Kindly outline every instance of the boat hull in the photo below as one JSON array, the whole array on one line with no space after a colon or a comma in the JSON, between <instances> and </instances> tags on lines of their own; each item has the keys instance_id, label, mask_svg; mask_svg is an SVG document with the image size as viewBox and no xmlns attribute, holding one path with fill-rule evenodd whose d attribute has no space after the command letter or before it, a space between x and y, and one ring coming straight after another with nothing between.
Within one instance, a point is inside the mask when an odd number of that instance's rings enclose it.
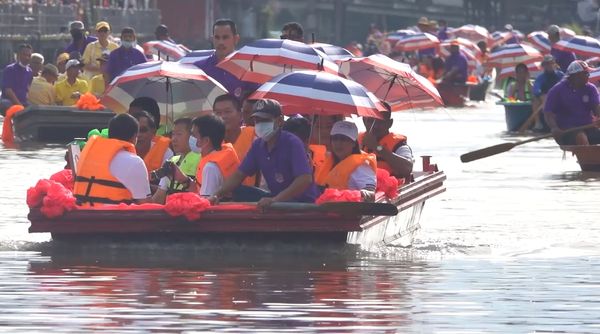
<instances>
[{"instance_id":1,"label":"boat hull","mask_svg":"<svg viewBox=\"0 0 600 334\"><path fill-rule=\"evenodd\" d=\"M561 149L572 152L576 157L582 171L587 172L600 172L600 145L578 146L570 146L562 145Z\"/></svg>"},{"instance_id":2,"label":"boat hull","mask_svg":"<svg viewBox=\"0 0 600 334\"><path fill-rule=\"evenodd\" d=\"M444 103L448 107L464 107L465 103L465 99L469 96L469 86L462 84L439 84L437 88Z\"/></svg>"}]
</instances>

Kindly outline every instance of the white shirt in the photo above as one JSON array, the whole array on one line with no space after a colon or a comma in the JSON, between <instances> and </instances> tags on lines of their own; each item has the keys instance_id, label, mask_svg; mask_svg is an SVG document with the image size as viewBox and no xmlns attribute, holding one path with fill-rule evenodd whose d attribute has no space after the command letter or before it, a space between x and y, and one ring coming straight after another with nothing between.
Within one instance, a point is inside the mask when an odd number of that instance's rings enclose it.
<instances>
[{"instance_id":1,"label":"white shirt","mask_svg":"<svg viewBox=\"0 0 600 334\"><path fill-rule=\"evenodd\" d=\"M348 190L367 190L376 191L376 175L372 168L365 162L364 164L357 167L352 173L348 181Z\"/></svg>"},{"instance_id":2,"label":"white shirt","mask_svg":"<svg viewBox=\"0 0 600 334\"><path fill-rule=\"evenodd\" d=\"M202 171L202 182L199 195L204 196L211 196L215 194L220 188L224 181L223 176L217 164L213 162L207 162Z\"/></svg>"},{"instance_id":3,"label":"white shirt","mask_svg":"<svg viewBox=\"0 0 600 334\"><path fill-rule=\"evenodd\" d=\"M401 146L397 148L394 152L396 155L406 159L407 160L414 163L414 159L413 154L411 148L407 145L401 145Z\"/></svg>"},{"instance_id":4,"label":"white shirt","mask_svg":"<svg viewBox=\"0 0 600 334\"><path fill-rule=\"evenodd\" d=\"M133 153L126 151L119 151L114 157L111 162L109 167L110 173L130 191L133 199L144 199L150 196L151 194L147 171L143 159Z\"/></svg>"}]
</instances>

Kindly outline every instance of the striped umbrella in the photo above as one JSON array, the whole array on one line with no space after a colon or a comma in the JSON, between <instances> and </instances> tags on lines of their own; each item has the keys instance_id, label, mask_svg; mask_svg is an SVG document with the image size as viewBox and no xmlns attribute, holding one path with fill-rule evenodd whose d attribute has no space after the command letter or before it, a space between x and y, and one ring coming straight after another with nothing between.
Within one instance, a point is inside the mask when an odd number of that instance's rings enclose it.
<instances>
[{"instance_id":1,"label":"striped umbrella","mask_svg":"<svg viewBox=\"0 0 600 334\"><path fill-rule=\"evenodd\" d=\"M491 34L492 45L491 43L490 47L492 48L497 47L502 45L507 41L512 38L512 36L511 32L507 31L496 31Z\"/></svg>"},{"instance_id":2,"label":"striped umbrella","mask_svg":"<svg viewBox=\"0 0 600 334\"><path fill-rule=\"evenodd\" d=\"M412 35L407 35L397 41L394 47L395 50L400 52L407 51L414 51L433 48L437 48L440 43L439 39L434 35L427 33L420 32L422 33L416 33Z\"/></svg>"},{"instance_id":3,"label":"striped umbrella","mask_svg":"<svg viewBox=\"0 0 600 334\"><path fill-rule=\"evenodd\" d=\"M491 40L491 36L486 28L478 25L467 24L469 25L464 25L458 28L453 29L451 33L455 37L462 37L474 42L478 42L482 40L487 42Z\"/></svg>"},{"instance_id":4,"label":"striped umbrella","mask_svg":"<svg viewBox=\"0 0 600 334\"><path fill-rule=\"evenodd\" d=\"M179 63L188 64L192 64L196 62L207 58L213 55L215 51L214 49L210 49L208 50L196 50L192 51L183 57L179 60Z\"/></svg>"},{"instance_id":5,"label":"striped umbrella","mask_svg":"<svg viewBox=\"0 0 600 334\"><path fill-rule=\"evenodd\" d=\"M499 48L490 54L488 61L491 66L513 66L519 63L527 63L535 61L542 61L543 56L537 49L527 44L508 44Z\"/></svg>"},{"instance_id":6,"label":"striped umbrella","mask_svg":"<svg viewBox=\"0 0 600 334\"><path fill-rule=\"evenodd\" d=\"M413 71L410 65L398 62L382 54L375 54L367 57L348 59L340 62L340 73L353 80L361 84L383 101L387 102L391 107L393 111L398 111L420 107L438 107L444 104L437 90L430 81Z\"/></svg>"},{"instance_id":7,"label":"striped umbrella","mask_svg":"<svg viewBox=\"0 0 600 334\"><path fill-rule=\"evenodd\" d=\"M326 115L347 115L355 114L361 116L381 118L380 112L385 110L383 104L371 93L364 87L358 83L339 76L321 71L304 70L279 75L260 86L249 98L254 99L268 98L277 100L282 104L283 112L288 115L296 113Z\"/></svg>"},{"instance_id":8,"label":"striped umbrella","mask_svg":"<svg viewBox=\"0 0 600 334\"><path fill-rule=\"evenodd\" d=\"M279 39L261 39L248 44L225 58L217 66L231 73L240 80L262 84L268 81L272 78L280 74L298 70L322 70L329 73L336 74L338 71L338 66L323 53L306 44L288 39L283 40Z\"/></svg>"},{"instance_id":9,"label":"striped umbrella","mask_svg":"<svg viewBox=\"0 0 600 334\"><path fill-rule=\"evenodd\" d=\"M467 58L468 70L470 73L477 68L481 63L475 54L471 50L471 49L462 44L459 47L459 52ZM445 42L440 45L440 55L442 58L446 58L450 56L450 46L451 46L450 42Z\"/></svg>"},{"instance_id":10,"label":"striped umbrella","mask_svg":"<svg viewBox=\"0 0 600 334\"><path fill-rule=\"evenodd\" d=\"M157 55L160 59L165 60L178 61L188 53L187 51L176 44L166 40L156 40L154 41L150 41L143 44L144 54L148 56L149 55Z\"/></svg>"},{"instance_id":11,"label":"striped umbrella","mask_svg":"<svg viewBox=\"0 0 600 334\"><path fill-rule=\"evenodd\" d=\"M585 61L589 66L593 67L597 67L600 62L600 57L592 57L585 60Z\"/></svg>"},{"instance_id":12,"label":"striped umbrella","mask_svg":"<svg viewBox=\"0 0 600 334\"><path fill-rule=\"evenodd\" d=\"M502 79L510 77L516 77L516 71L514 65L504 65L499 69L498 79ZM543 70L540 61L532 61L534 62L525 63L530 73L530 77L537 77L537 75L541 74L542 70Z\"/></svg>"},{"instance_id":13,"label":"striped umbrella","mask_svg":"<svg viewBox=\"0 0 600 334\"><path fill-rule=\"evenodd\" d=\"M331 60L335 61L355 56L352 53L344 48L337 46L325 43L311 43L310 46L322 52L328 56Z\"/></svg>"},{"instance_id":14,"label":"striped umbrella","mask_svg":"<svg viewBox=\"0 0 600 334\"><path fill-rule=\"evenodd\" d=\"M401 29L399 30L394 31L396 32L391 32L387 34L386 39L392 46L399 40L405 37L405 36L412 35L416 34L416 32L412 30L406 29Z\"/></svg>"},{"instance_id":15,"label":"striped umbrella","mask_svg":"<svg viewBox=\"0 0 600 334\"><path fill-rule=\"evenodd\" d=\"M122 74L114 79L107 88L105 94L101 99L102 103L110 109L118 113L122 113L127 111L130 103L136 98L146 96L154 98L158 102L163 120L171 122L176 118L184 116L193 116L202 111L211 110L215 98L228 92L223 86L200 69L191 64L181 64L176 62L160 61L155 61L136 65L131 67Z\"/></svg>"},{"instance_id":16,"label":"striped umbrella","mask_svg":"<svg viewBox=\"0 0 600 334\"><path fill-rule=\"evenodd\" d=\"M560 30L559 34L561 39L567 39L572 38L576 36L576 34L572 29L561 27Z\"/></svg>"},{"instance_id":17,"label":"striped umbrella","mask_svg":"<svg viewBox=\"0 0 600 334\"><path fill-rule=\"evenodd\" d=\"M540 51L545 54L549 53L551 49L551 45L546 32L542 31L536 31L529 33L527 36L527 40L536 48Z\"/></svg>"},{"instance_id":18,"label":"striped umbrella","mask_svg":"<svg viewBox=\"0 0 600 334\"><path fill-rule=\"evenodd\" d=\"M595 68L590 72L589 81L590 82L596 85L598 85L600 82L600 68Z\"/></svg>"},{"instance_id":19,"label":"striped umbrella","mask_svg":"<svg viewBox=\"0 0 600 334\"><path fill-rule=\"evenodd\" d=\"M558 41L558 42L554 44L555 48L560 50L572 52L576 54L581 56L588 57L600 56L600 41L594 38L586 36L576 36L570 39Z\"/></svg>"}]
</instances>

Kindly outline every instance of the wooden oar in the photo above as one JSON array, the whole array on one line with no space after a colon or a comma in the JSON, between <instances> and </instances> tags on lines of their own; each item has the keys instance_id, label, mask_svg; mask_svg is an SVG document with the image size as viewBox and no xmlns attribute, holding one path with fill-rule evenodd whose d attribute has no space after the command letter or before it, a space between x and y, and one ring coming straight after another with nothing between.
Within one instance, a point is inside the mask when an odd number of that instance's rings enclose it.
<instances>
[{"instance_id":1,"label":"wooden oar","mask_svg":"<svg viewBox=\"0 0 600 334\"><path fill-rule=\"evenodd\" d=\"M466 153L460 156L460 158L463 163L470 162L508 151L517 146L547 138L554 136L551 133L521 141L504 143L488 147L474 151ZM562 132L563 135L569 133L580 131L592 128L598 126L600 122L596 122L583 126L567 129Z\"/></svg>"},{"instance_id":2,"label":"wooden oar","mask_svg":"<svg viewBox=\"0 0 600 334\"><path fill-rule=\"evenodd\" d=\"M521 133L525 132L536 119L538 115L543 108L544 104L542 103L536 110L532 112L532 113L527 119L519 128L517 131L520 133Z\"/></svg>"},{"instance_id":3,"label":"wooden oar","mask_svg":"<svg viewBox=\"0 0 600 334\"><path fill-rule=\"evenodd\" d=\"M395 205L388 203L355 202L329 202L318 205L310 203L275 202L268 207L267 210L280 211L304 211L308 212L312 211L325 212L330 212L348 215L379 216L394 216L398 214L398 210Z\"/></svg>"}]
</instances>

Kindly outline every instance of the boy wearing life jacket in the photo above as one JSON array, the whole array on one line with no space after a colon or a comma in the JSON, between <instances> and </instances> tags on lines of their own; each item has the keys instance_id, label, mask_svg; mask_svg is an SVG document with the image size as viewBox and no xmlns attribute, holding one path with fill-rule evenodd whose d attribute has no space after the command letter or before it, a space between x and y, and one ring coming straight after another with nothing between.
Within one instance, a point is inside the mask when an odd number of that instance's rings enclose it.
<instances>
[{"instance_id":1,"label":"boy wearing life jacket","mask_svg":"<svg viewBox=\"0 0 600 334\"><path fill-rule=\"evenodd\" d=\"M377 166L388 171L392 175L399 178L406 178L410 176L413 168L414 159L411 148L407 144L407 139L404 135L392 133L389 131L393 124L390 109L388 104L384 103L388 111L382 113L383 119L379 119L363 117L363 122L367 131L359 136L359 141L362 149L370 153L374 153L377 158Z\"/></svg>"},{"instance_id":2,"label":"boy wearing life jacket","mask_svg":"<svg viewBox=\"0 0 600 334\"><path fill-rule=\"evenodd\" d=\"M157 127L154 119L147 111L140 111L132 112L132 116L138 120L139 124L139 131L136 146L137 154L144 160L148 172L158 169L163 165L163 163L173 157L173 152L169 147L171 139L156 135Z\"/></svg>"},{"instance_id":3,"label":"boy wearing life jacket","mask_svg":"<svg viewBox=\"0 0 600 334\"><path fill-rule=\"evenodd\" d=\"M126 203L142 203L152 201L148 177L144 162L136 153L134 144L137 139L139 124L135 118L127 114L121 114L112 118L109 124L109 139L101 136L92 136L83 150L79 160L73 193L77 199L79 205L88 205Z\"/></svg>"},{"instance_id":4,"label":"boy wearing life jacket","mask_svg":"<svg viewBox=\"0 0 600 334\"><path fill-rule=\"evenodd\" d=\"M360 190L363 201L374 201L376 186L376 176L377 162L375 156L361 151L358 142L358 129L354 123L347 121L338 121L333 126L331 132L331 152L328 153L324 163L316 172L316 182L319 186L337 189Z\"/></svg>"}]
</instances>

